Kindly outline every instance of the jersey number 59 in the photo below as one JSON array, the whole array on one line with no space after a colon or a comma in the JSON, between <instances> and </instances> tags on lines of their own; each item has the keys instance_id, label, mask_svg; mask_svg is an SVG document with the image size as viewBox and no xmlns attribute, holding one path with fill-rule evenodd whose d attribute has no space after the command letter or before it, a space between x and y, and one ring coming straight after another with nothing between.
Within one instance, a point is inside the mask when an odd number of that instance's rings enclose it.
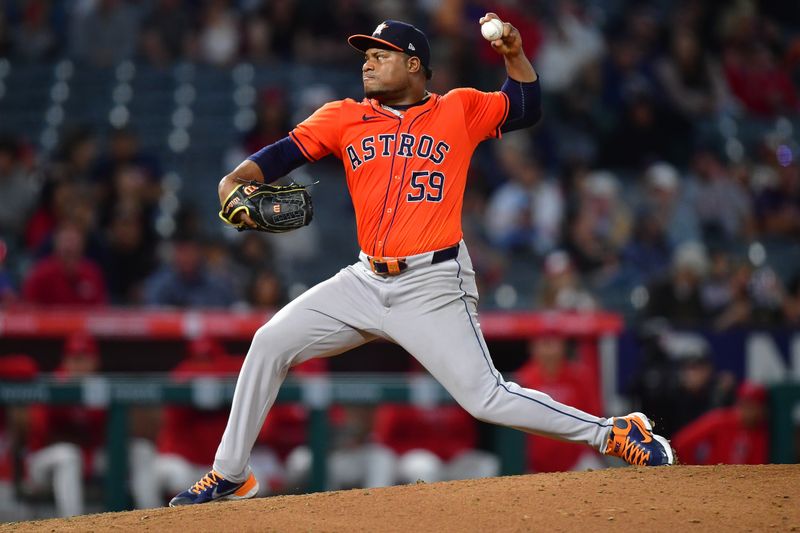
<instances>
[{"instance_id":1,"label":"jersey number 59","mask_svg":"<svg viewBox=\"0 0 800 533\"><path fill-rule=\"evenodd\" d=\"M411 176L410 185L414 192L407 193L407 202L413 202L427 201L436 202L441 202L445 177L443 173L438 171L431 172L427 171L414 171Z\"/></svg>"}]
</instances>

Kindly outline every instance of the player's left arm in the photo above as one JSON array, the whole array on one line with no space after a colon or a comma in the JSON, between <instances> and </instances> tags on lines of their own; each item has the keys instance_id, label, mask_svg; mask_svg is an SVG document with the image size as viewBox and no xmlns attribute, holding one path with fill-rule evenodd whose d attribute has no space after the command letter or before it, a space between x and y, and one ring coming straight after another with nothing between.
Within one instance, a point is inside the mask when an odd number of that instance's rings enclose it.
<instances>
[{"instance_id":1,"label":"player's left arm","mask_svg":"<svg viewBox=\"0 0 800 533\"><path fill-rule=\"evenodd\" d=\"M218 186L218 194L222 205L238 185L252 181L270 183L283 176L307 162L297 145L287 136L249 156L230 173L223 177ZM243 211L236 217L241 217L239 221L252 228L256 228L257 224Z\"/></svg>"},{"instance_id":2,"label":"player's left arm","mask_svg":"<svg viewBox=\"0 0 800 533\"><path fill-rule=\"evenodd\" d=\"M541 92L537 73L526 56L522 47L522 39L518 30L511 23L503 22L503 37L491 42L492 48L503 56L508 77L500 90L508 96L509 106L507 117L501 128L502 132L507 132L532 126L538 122L541 117ZM479 25L492 18L500 20L495 13L488 13L479 20Z\"/></svg>"}]
</instances>

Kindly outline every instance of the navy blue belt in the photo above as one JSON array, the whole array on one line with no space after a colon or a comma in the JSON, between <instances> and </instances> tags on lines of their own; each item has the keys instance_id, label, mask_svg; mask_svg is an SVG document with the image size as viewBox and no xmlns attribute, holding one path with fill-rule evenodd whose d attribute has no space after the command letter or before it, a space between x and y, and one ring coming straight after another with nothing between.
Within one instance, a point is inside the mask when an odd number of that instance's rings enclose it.
<instances>
[{"instance_id":1,"label":"navy blue belt","mask_svg":"<svg viewBox=\"0 0 800 533\"><path fill-rule=\"evenodd\" d=\"M391 258L369 257L369 263L372 269L375 274L392 276L397 275L407 270L409 266L406 258ZM436 264L458 257L460 242L450 247L435 251L432 255L429 264Z\"/></svg>"}]
</instances>

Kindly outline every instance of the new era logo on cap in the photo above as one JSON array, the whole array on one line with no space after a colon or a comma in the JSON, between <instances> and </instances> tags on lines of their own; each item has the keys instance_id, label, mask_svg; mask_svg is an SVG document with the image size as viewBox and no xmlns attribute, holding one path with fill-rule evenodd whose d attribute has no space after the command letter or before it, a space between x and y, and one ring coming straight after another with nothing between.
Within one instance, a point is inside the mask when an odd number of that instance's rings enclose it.
<instances>
[{"instance_id":1,"label":"new era logo on cap","mask_svg":"<svg viewBox=\"0 0 800 533\"><path fill-rule=\"evenodd\" d=\"M428 78L430 78L430 45L424 33L414 26L400 21L386 20L378 25L371 36L360 34L351 36L347 39L351 46L363 52L371 48L379 48L403 52L411 56L418 57L426 72Z\"/></svg>"}]
</instances>

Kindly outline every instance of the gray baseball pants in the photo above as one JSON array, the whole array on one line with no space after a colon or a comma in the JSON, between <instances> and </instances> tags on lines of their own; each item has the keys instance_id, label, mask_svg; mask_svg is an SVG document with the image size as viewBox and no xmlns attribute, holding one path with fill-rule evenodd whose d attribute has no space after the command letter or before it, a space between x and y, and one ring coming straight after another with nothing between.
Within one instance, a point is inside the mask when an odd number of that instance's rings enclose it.
<instances>
[{"instance_id":1,"label":"gray baseball pants","mask_svg":"<svg viewBox=\"0 0 800 533\"><path fill-rule=\"evenodd\" d=\"M228 422L212 467L230 481L243 481L249 473L248 459L259 431L290 368L312 358L333 356L378 338L397 343L416 358L446 389L460 405L477 419L567 441L584 443L603 451L612 422L555 401L547 395L504 380L493 364L479 325L477 311L478 296L473 268L466 246L462 240L457 258L431 265L432 252L406 258L410 268L399 275L385 277L372 272L366 255L362 252L358 262L343 269L333 277L313 287L283 308L256 332L238 378Z\"/></svg>"}]
</instances>

